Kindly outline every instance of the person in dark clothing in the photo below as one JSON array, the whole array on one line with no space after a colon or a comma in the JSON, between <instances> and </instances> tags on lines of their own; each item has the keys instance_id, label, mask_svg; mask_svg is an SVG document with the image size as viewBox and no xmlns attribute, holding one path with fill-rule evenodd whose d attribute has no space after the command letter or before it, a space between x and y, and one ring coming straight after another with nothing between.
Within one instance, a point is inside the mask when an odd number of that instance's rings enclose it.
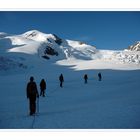
<instances>
[{"instance_id":1,"label":"person in dark clothing","mask_svg":"<svg viewBox=\"0 0 140 140\"><path fill-rule=\"evenodd\" d=\"M87 84L88 77L86 73L84 76L85 84Z\"/></svg>"},{"instance_id":2,"label":"person in dark clothing","mask_svg":"<svg viewBox=\"0 0 140 140\"><path fill-rule=\"evenodd\" d=\"M40 91L41 89L40 96L46 97L45 96L46 84L45 80L43 78L40 83Z\"/></svg>"},{"instance_id":3,"label":"person in dark clothing","mask_svg":"<svg viewBox=\"0 0 140 140\"><path fill-rule=\"evenodd\" d=\"M29 103L30 115L34 115L36 112L36 97L39 97L37 87L35 82L34 81L34 77L30 77L30 83L29 81L26 88L27 96L28 100L29 98Z\"/></svg>"},{"instance_id":4,"label":"person in dark clothing","mask_svg":"<svg viewBox=\"0 0 140 140\"><path fill-rule=\"evenodd\" d=\"M62 74L59 76L60 85L61 89L63 86L64 78Z\"/></svg>"},{"instance_id":5,"label":"person in dark clothing","mask_svg":"<svg viewBox=\"0 0 140 140\"><path fill-rule=\"evenodd\" d=\"M98 80L101 81L102 80L102 76L100 72L98 74Z\"/></svg>"}]
</instances>

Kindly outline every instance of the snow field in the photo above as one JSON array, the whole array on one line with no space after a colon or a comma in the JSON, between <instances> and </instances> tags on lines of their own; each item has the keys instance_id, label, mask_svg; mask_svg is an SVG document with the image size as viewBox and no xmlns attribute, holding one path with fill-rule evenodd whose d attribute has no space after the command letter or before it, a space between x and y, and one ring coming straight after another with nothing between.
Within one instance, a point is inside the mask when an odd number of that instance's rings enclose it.
<instances>
[{"instance_id":1,"label":"snow field","mask_svg":"<svg viewBox=\"0 0 140 140\"><path fill-rule=\"evenodd\" d=\"M35 121L33 125L34 117L28 116L28 102L26 96L25 88L30 74L21 74L5 76L1 76L0 87L2 91L0 95L0 113L1 111L0 120L0 128L16 128L29 129L33 128L38 129L99 129L112 128L117 129L140 128L140 122L139 118L140 110L140 106L139 99L140 101L139 88L139 80L140 75L139 70L133 71L126 71L104 70L90 70L76 71L70 70L66 71L67 68L63 67L59 67L57 72L52 66L51 72L47 75L49 71L39 74L37 70L36 71L35 80L38 86L42 76L46 74L47 89L45 98L41 97L39 99L39 115L35 116ZM64 88L60 88L58 79L59 73L63 69L65 81L64 84ZM103 76L103 81L97 81L97 75L98 71L101 71ZM87 73L89 77L88 84L84 84L83 74ZM39 91L39 85L38 88Z\"/></svg>"}]
</instances>

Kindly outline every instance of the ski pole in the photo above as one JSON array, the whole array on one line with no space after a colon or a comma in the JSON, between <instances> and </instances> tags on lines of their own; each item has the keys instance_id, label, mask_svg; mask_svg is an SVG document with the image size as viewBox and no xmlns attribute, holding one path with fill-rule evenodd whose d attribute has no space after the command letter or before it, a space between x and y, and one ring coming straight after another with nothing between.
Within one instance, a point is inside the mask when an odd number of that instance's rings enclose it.
<instances>
[{"instance_id":1,"label":"ski pole","mask_svg":"<svg viewBox=\"0 0 140 140\"><path fill-rule=\"evenodd\" d=\"M29 106L29 99L27 97L27 113L28 115L30 111Z\"/></svg>"},{"instance_id":2,"label":"ski pole","mask_svg":"<svg viewBox=\"0 0 140 140\"><path fill-rule=\"evenodd\" d=\"M37 97L37 114L39 114L39 97Z\"/></svg>"}]
</instances>

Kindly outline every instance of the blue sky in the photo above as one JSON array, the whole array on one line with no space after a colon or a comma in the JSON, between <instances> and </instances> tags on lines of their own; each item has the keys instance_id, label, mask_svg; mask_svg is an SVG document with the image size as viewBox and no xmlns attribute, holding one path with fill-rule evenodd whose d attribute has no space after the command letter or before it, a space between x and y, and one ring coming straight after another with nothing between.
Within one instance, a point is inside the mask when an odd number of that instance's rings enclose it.
<instances>
[{"instance_id":1,"label":"blue sky","mask_svg":"<svg viewBox=\"0 0 140 140\"><path fill-rule=\"evenodd\" d=\"M109 49L118 50L127 48L130 45L134 44L135 42L140 40L140 12L136 11L82 11L28 11L1 11L0 14L0 32L4 32L12 34L20 34L25 32L31 30L35 29L45 33L53 33L64 39L80 40L87 43L97 47L99 49Z\"/></svg>"}]
</instances>

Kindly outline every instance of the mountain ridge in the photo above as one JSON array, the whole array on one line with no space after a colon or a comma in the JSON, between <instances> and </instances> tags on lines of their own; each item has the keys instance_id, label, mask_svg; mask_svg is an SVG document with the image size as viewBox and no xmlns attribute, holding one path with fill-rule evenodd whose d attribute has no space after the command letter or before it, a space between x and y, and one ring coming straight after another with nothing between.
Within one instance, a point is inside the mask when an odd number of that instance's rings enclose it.
<instances>
[{"instance_id":1,"label":"mountain ridge","mask_svg":"<svg viewBox=\"0 0 140 140\"><path fill-rule=\"evenodd\" d=\"M3 67L8 67L9 69L9 66L5 66L5 64L8 65L12 66L12 69L17 63L18 67L26 68L31 66L29 65L36 65L31 62L34 61L39 61L39 63L44 60L46 59L50 61L50 60L54 62L62 60L70 60L74 61L81 60L92 60L96 61L97 60L123 64L134 64L139 65L140 63L140 51L138 51L135 46L134 48L136 49L127 49L118 51L114 50L100 50L98 49L94 46L92 46L80 41L69 40L67 39L63 39L58 36L54 34L48 34L35 30L31 30L19 35L13 35L5 33L0 32L0 52L1 56L0 63L0 69L3 69ZM129 47L132 48L134 47Z\"/></svg>"}]
</instances>

